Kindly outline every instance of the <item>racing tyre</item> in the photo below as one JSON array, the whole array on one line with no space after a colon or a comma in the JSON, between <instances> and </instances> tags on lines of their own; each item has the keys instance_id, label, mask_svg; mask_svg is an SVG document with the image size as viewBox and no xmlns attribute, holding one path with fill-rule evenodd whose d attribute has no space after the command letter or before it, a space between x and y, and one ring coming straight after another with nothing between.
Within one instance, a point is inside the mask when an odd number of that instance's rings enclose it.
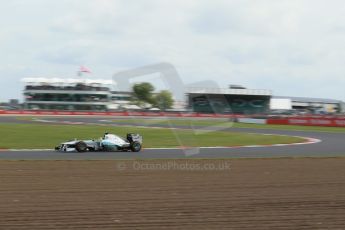
<instances>
[{"instance_id":1,"label":"racing tyre","mask_svg":"<svg viewBox=\"0 0 345 230\"><path fill-rule=\"evenodd\" d=\"M139 152L140 151L142 146L141 145L139 142L133 141L135 142L132 142L130 147L132 152Z\"/></svg>"},{"instance_id":2,"label":"racing tyre","mask_svg":"<svg viewBox=\"0 0 345 230\"><path fill-rule=\"evenodd\" d=\"M79 142L77 142L75 146L76 150L79 152L83 152L87 151L87 146L85 142L81 141Z\"/></svg>"}]
</instances>

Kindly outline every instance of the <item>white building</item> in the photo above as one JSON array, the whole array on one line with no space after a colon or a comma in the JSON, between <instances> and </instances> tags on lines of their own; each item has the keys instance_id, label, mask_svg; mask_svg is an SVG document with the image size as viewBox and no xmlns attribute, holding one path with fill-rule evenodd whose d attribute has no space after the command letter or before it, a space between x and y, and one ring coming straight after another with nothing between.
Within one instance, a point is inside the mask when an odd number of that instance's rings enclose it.
<instances>
[{"instance_id":1,"label":"white building","mask_svg":"<svg viewBox=\"0 0 345 230\"><path fill-rule=\"evenodd\" d=\"M299 97L277 96L273 96L271 99L271 109L288 109L303 110L311 112L319 112L330 113L341 112L342 110L341 106L343 102L338 100L329 99L317 98ZM282 106L284 107L282 108L278 108Z\"/></svg>"},{"instance_id":2,"label":"white building","mask_svg":"<svg viewBox=\"0 0 345 230\"><path fill-rule=\"evenodd\" d=\"M112 103L112 94L111 90L114 84L113 80L91 79L79 79L47 78L25 78L21 80L25 83L24 94L24 105L26 109L38 109L61 110L97 110L102 111L107 110L108 106Z\"/></svg>"}]
</instances>

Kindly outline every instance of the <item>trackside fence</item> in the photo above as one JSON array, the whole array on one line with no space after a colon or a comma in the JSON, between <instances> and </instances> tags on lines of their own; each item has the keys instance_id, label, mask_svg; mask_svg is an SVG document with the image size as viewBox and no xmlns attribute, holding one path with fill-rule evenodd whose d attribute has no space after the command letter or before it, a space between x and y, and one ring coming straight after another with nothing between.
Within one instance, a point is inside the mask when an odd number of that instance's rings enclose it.
<instances>
[{"instance_id":1,"label":"trackside fence","mask_svg":"<svg viewBox=\"0 0 345 230\"><path fill-rule=\"evenodd\" d=\"M312 115L290 116L280 116L258 115L249 115L227 114L208 114L192 112L152 112L134 111L112 112L74 111L58 111L36 110L0 110L0 115L35 115L58 116L123 116L162 117L177 117L184 118L182 117L216 118L224 118L235 119L241 122L250 123L265 124L288 125L318 126L337 127L345 127L345 116L330 116Z\"/></svg>"}]
</instances>

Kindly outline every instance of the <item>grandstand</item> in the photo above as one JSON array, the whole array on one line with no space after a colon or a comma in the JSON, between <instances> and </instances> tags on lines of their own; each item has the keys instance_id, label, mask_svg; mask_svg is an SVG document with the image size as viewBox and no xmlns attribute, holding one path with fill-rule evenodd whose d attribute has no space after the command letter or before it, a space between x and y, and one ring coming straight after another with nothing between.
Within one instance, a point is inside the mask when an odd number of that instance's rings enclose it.
<instances>
[{"instance_id":1,"label":"grandstand","mask_svg":"<svg viewBox=\"0 0 345 230\"><path fill-rule=\"evenodd\" d=\"M108 105L111 103L111 88L113 84L111 80L77 79L47 78L25 78L21 80L25 83L24 94L24 109L31 109L68 110L106 110Z\"/></svg>"},{"instance_id":2,"label":"grandstand","mask_svg":"<svg viewBox=\"0 0 345 230\"><path fill-rule=\"evenodd\" d=\"M186 93L188 98L188 108L195 112L208 113L225 113L248 114L260 114L265 113L269 111L269 105L272 94L270 90L254 89L247 89L241 86L232 85L228 88L188 88Z\"/></svg>"},{"instance_id":3,"label":"grandstand","mask_svg":"<svg viewBox=\"0 0 345 230\"><path fill-rule=\"evenodd\" d=\"M230 88L188 88L186 93L187 95L188 107L191 111L205 113L224 113L247 114L269 114L274 111L278 110L283 113L288 111L289 114L299 113L314 114L334 114L345 113L345 103L339 100L318 98L298 97L273 96L271 91L269 90L248 89L242 86L236 85L230 85Z\"/></svg>"}]
</instances>

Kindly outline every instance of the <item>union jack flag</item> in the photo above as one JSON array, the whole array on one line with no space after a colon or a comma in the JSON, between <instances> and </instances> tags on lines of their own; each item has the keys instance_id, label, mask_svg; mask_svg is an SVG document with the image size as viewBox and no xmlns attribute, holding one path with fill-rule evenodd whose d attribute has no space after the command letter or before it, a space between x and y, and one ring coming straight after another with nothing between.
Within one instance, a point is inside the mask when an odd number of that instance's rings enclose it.
<instances>
[{"instance_id":1,"label":"union jack flag","mask_svg":"<svg viewBox=\"0 0 345 230\"><path fill-rule=\"evenodd\" d=\"M79 72L84 73L91 73L91 70L88 68L84 66L80 66Z\"/></svg>"}]
</instances>

